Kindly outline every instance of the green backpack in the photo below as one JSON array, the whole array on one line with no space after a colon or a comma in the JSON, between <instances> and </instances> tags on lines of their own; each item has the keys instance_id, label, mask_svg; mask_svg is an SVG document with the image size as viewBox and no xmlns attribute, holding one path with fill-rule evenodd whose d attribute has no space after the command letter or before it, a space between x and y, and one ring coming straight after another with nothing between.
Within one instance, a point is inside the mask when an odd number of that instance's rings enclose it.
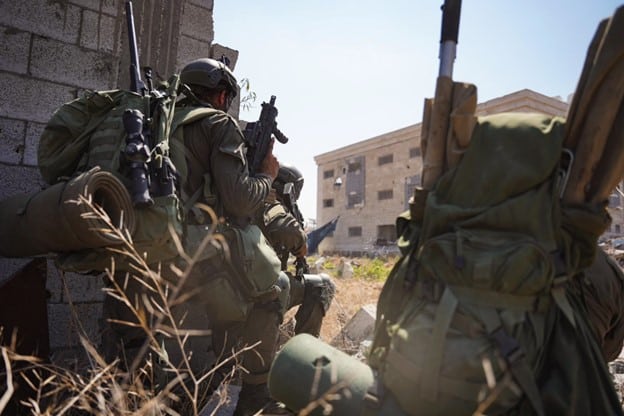
<instances>
[{"instance_id":1,"label":"green backpack","mask_svg":"<svg viewBox=\"0 0 624 416\"><path fill-rule=\"evenodd\" d=\"M152 146L150 156L153 167L159 168L169 158L182 178L187 170L184 152L180 126L212 113L213 109L205 108L192 112L186 109L176 112L175 102L179 79L177 75L170 79L167 87L146 96L123 90L99 91L89 93L83 97L67 103L58 108L47 124L40 139L38 150L38 165L43 178L49 185L64 181L96 166L112 173L129 188L131 184L122 157L127 135L122 122L123 112L128 109L136 109L146 114L149 108L153 109L147 128L151 130ZM154 205L134 208L136 226L132 236L133 245L139 255L143 256L149 265L173 259L179 254L172 232L181 237L183 233L184 210L177 193L171 194L153 197ZM115 258L115 269L125 271L134 269L128 257L106 248L57 253L57 265L65 271L102 271L111 266L111 259Z\"/></svg>"},{"instance_id":2,"label":"green backpack","mask_svg":"<svg viewBox=\"0 0 624 416\"><path fill-rule=\"evenodd\" d=\"M609 218L603 207L561 206L560 195L566 175L560 168L564 119L537 114L509 113L479 118L470 145L458 166L444 175L429 194L416 190L410 210L397 220L402 255L386 282L379 300L375 336L370 356L371 366L378 372L383 388L376 391L382 406L369 408L370 414L397 414L398 409L405 414L432 415L514 414L570 414L572 408L579 414L621 414L621 409L607 370L587 321L581 302L569 289L568 281L592 262L597 239L608 225Z\"/></svg>"}]
</instances>

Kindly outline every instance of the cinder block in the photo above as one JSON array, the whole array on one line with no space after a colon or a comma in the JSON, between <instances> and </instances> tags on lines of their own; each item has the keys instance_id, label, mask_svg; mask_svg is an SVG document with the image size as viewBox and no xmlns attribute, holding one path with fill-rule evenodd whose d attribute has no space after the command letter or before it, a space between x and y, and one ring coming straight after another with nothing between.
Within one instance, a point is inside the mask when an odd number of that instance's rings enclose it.
<instances>
[{"instance_id":1,"label":"cinder block","mask_svg":"<svg viewBox=\"0 0 624 416\"><path fill-rule=\"evenodd\" d=\"M48 259L47 264L46 289L49 293L48 303L61 303L63 294L63 286L61 281L60 274L54 263L53 259Z\"/></svg>"},{"instance_id":2,"label":"cinder block","mask_svg":"<svg viewBox=\"0 0 624 416\"><path fill-rule=\"evenodd\" d=\"M104 293L102 290L104 286L104 280L101 275L84 275L76 273L66 273L59 278L67 287L63 289L62 296L63 302L70 302L74 303L91 302L95 301L99 302L103 302L104 298Z\"/></svg>"},{"instance_id":3,"label":"cinder block","mask_svg":"<svg viewBox=\"0 0 624 416\"><path fill-rule=\"evenodd\" d=\"M0 117L4 117L34 121L42 123L46 123L49 119L52 113L62 104L69 101L75 97L74 88L46 81L42 81L30 78L9 74L4 74L0 79L0 91L2 91L3 96L0 102ZM61 68L61 73L65 70Z\"/></svg>"},{"instance_id":4,"label":"cinder block","mask_svg":"<svg viewBox=\"0 0 624 416\"><path fill-rule=\"evenodd\" d=\"M340 333L332 340L331 344L336 345L345 341L345 337L349 342L359 346L363 341L372 339L376 316L376 304L369 304L363 306L351 319L344 327Z\"/></svg>"},{"instance_id":5,"label":"cinder block","mask_svg":"<svg viewBox=\"0 0 624 416\"><path fill-rule=\"evenodd\" d=\"M3 26L0 26L0 45L4 45L0 49L0 70L4 70L22 74L26 74L28 67L28 60L30 44L30 33Z\"/></svg>"},{"instance_id":6,"label":"cinder block","mask_svg":"<svg viewBox=\"0 0 624 416\"><path fill-rule=\"evenodd\" d=\"M114 52L115 28L115 18L88 10L83 10L83 23L81 27L80 41L79 42L80 46L88 49L110 53Z\"/></svg>"},{"instance_id":7,"label":"cinder block","mask_svg":"<svg viewBox=\"0 0 624 416\"><path fill-rule=\"evenodd\" d=\"M189 0L189 2L195 5L208 9L212 11L214 8L214 1L212 0Z\"/></svg>"},{"instance_id":8,"label":"cinder block","mask_svg":"<svg viewBox=\"0 0 624 416\"><path fill-rule=\"evenodd\" d=\"M239 54L239 51L223 46L217 43L213 43L211 47L211 57L219 60L222 56L226 56L230 61L230 67L233 71L235 69Z\"/></svg>"},{"instance_id":9,"label":"cinder block","mask_svg":"<svg viewBox=\"0 0 624 416\"><path fill-rule=\"evenodd\" d=\"M70 0L69 2L81 7L88 9L93 11L100 12L113 16L117 16L120 6L122 2L121 0Z\"/></svg>"},{"instance_id":10,"label":"cinder block","mask_svg":"<svg viewBox=\"0 0 624 416\"><path fill-rule=\"evenodd\" d=\"M37 34L69 43L77 43L80 25L80 8L63 1L35 0L27 1L0 1L0 24Z\"/></svg>"},{"instance_id":11,"label":"cinder block","mask_svg":"<svg viewBox=\"0 0 624 416\"><path fill-rule=\"evenodd\" d=\"M32 193L37 191L43 189L44 185L38 170L31 167L13 166L0 164L0 200L7 198L16 194Z\"/></svg>"},{"instance_id":12,"label":"cinder block","mask_svg":"<svg viewBox=\"0 0 624 416\"><path fill-rule=\"evenodd\" d=\"M39 78L75 86L97 90L107 89L114 77L115 59L111 54L93 51L87 51L77 46L65 44L57 41L38 37L33 38L32 56L30 70L32 75Z\"/></svg>"},{"instance_id":13,"label":"cinder block","mask_svg":"<svg viewBox=\"0 0 624 416\"><path fill-rule=\"evenodd\" d=\"M24 153L24 144L26 123L24 121L2 118L0 118L0 162L12 164L20 164Z\"/></svg>"},{"instance_id":14,"label":"cinder block","mask_svg":"<svg viewBox=\"0 0 624 416\"><path fill-rule=\"evenodd\" d=\"M200 40L205 41L209 43L213 41L214 37L214 28L212 10L197 6L187 2L184 5L181 21L181 34Z\"/></svg>"},{"instance_id":15,"label":"cinder block","mask_svg":"<svg viewBox=\"0 0 624 416\"><path fill-rule=\"evenodd\" d=\"M8 282L14 273L15 273L27 264L33 259L31 258L8 258L0 257L0 286Z\"/></svg>"},{"instance_id":16,"label":"cinder block","mask_svg":"<svg viewBox=\"0 0 624 416\"><path fill-rule=\"evenodd\" d=\"M182 34L179 39L179 42L177 54L177 63L176 68L179 70L187 63L192 60L210 56L211 46L209 42L197 40Z\"/></svg>"},{"instance_id":17,"label":"cinder block","mask_svg":"<svg viewBox=\"0 0 624 416\"><path fill-rule=\"evenodd\" d=\"M37 150L40 138L41 135L45 127L45 124L30 122L27 124L25 142L23 160L24 165L32 166L36 167L38 165L37 156Z\"/></svg>"},{"instance_id":18,"label":"cinder block","mask_svg":"<svg viewBox=\"0 0 624 416\"><path fill-rule=\"evenodd\" d=\"M96 345L100 344L100 327L99 323L102 313L102 303L91 303L75 304L71 306L67 304L62 303L58 304L48 304L48 315L50 342L50 348L69 347L80 345L80 336L85 335L90 341Z\"/></svg>"}]
</instances>

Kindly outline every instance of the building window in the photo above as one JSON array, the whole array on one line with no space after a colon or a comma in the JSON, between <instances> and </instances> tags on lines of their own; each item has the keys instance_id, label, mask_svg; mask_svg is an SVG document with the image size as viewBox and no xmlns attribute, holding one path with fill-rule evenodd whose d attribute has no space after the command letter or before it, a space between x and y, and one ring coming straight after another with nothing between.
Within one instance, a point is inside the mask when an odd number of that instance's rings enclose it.
<instances>
[{"instance_id":1,"label":"building window","mask_svg":"<svg viewBox=\"0 0 624 416\"><path fill-rule=\"evenodd\" d=\"M361 164L359 161L349 162L347 172L356 174L360 173L361 169Z\"/></svg>"},{"instance_id":2,"label":"building window","mask_svg":"<svg viewBox=\"0 0 624 416\"><path fill-rule=\"evenodd\" d=\"M334 176L334 170L332 169L330 170L325 170L323 173L323 177L324 179L333 178Z\"/></svg>"},{"instance_id":3,"label":"building window","mask_svg":"<svg viewBox=\"0 0 624 416\"><path fill-rule=\"evenodd\" d=\"M365 178L366 174L365 161L365 156L358 156L350 159L347 165L347 172L344 181L345 194L347 198L347 208L352 208L356 206L362 206L365 198Z\"/></svg>"},{"instance_id":4,"label":"building window","mask_svg":"<svg viewBox=\"0 0 624 416\"><path fill-rule=\"evenodd\" d=\"M393 154L387 154L389 155L380 156L378 159L378 165L380 166L386 164L392 163L393 161Z\"/></svg>"},{"instance_id":5,"label":"building window","mask_svg":"<svg viewBox=\"0 0 624 416\"><path fill-rule=\"evenodd\" d=\"M348 236L351 237L361 237L362 235L362 227L358 226L356 227L349 227L348 230Z\"/></svg>"},{"instance_id":6,"label":"building window","mask_svg":"<svg viewBox=\"0 0 624 416\"><path fill-rule=\"evenodd\" d=\"M420 148L416 147L409 149L409 157L411 158L415 158L421 156L421 152Z\"/></svg>"},{"instance_id":7,"label":"building window","mask_svg":"<svg viewBox=\"0 0 624 416\"><path fill-rule=\"evenodd\" d=\"M353 192L348 195L348 202L347 206L348 208L352 208L356 206L364 204L363 203L363 201L362 194Z\"/></svg>"},{"instance_id":8,"label":"building window","mask_svg":"<svg viewBox=\"0 0 624 416\"><path fill-rule=\"evenodd\" d=\"M386 190L378 191L378 200L385 200L392 199L393 197L393 191L391 188L390 190Z\"/></svg>"},{"instance_id":9,"label":"building window","mask_svg":"<svg viewBox=\"0 0 624 416\"><path fill-rule=\"evenodd\" d=\"M616 224L615 227L615 233L620 234L621 232L621 226L618 224Z\"/></svg>"},{"instance_id":10,"label":"building window","mask_svg":"<svg viewBox=\"0 0 624 416\"><path fill-rule=\"evenodd\" d=\"M334 206L334 200L332 199L324 199L323 202L323 207L325 208L329 208Z\"/></svg>"},{"instance_id":11,"label":"building window","mask_svg":"<svg viewBox=\"0 0 624 416\"><path fill-rule=\"evenodd\" d=\"M397 237L396 234L396 229L395 225L389 224L391 225L377 225L377 236L376 245L390 245L395 243Z\"/></svg>"}]
</instances>

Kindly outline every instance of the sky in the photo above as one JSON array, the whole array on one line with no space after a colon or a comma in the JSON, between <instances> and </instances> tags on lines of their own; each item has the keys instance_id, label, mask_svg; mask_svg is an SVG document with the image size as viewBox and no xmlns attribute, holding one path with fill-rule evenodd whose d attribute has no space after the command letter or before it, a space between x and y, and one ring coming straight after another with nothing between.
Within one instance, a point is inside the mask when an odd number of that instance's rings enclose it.
<instances>
[{"instance_id":1,"label":"sky","mask_svg":"<svg viewBox=\"0 0 624 416\"><path fill-rule=\"evenodd\" d=\"M290 139L287 144L275 143L274 152L280 162L296 166L304 174L305 182L299 204L305 218L316 218L317 167L313 157L321 154L421 122L424 97L432 97L439 68L439 49L442 0L320 0L308 1L286 0L214 0L214 41L240 52L234 72L238 79L247 79L258 100L249 111L241 110L240 118L247 121L257 121L262 102L276 96L278 128ZM600 21L612 14L621 2L609 0L464 0L462 4L457 55L453 70L453 80L474 83L478 89L479 103L527 88L545 95L567 99L575 90L588 46Z\"/></svg>"}]
</instances>

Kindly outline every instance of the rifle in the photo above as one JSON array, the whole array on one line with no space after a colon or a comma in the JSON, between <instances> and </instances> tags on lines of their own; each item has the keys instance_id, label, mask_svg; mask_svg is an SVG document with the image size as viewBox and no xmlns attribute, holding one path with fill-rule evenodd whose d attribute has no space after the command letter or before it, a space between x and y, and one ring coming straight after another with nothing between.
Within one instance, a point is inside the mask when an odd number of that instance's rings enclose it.
<instances>
[{"instance_id":1,"label":"rifle","mask_svg":"<svg viewBox=\"0 0 624 416\"><path fill-rule=\"evenodd\" d=\"M147 84L141 79L138 51L132 4L132 0L126 0L125 7L128 33L130 56L130 90L144 97L145 105L143 111L136 109L128 109L123 114L123 122L126 133L126 144L123 153L129 169L130 191L135 208L153 205L152 195L161 196L175 194L176 169L161 145L163 140L155 144L151 128L152 124L162 128L171 121L169 116L166 120L161 118L164 107L172 102L177 85L171 86L168 91L169 97L165 96L162 91L155 90L153 86L152 70L149 66L144 68L144 73ZM165 129L159 133L166 135L160 139L166 140L169 132ZM156 99L157 105L153 106L151 98ZM155 118L156 109L161 110Z\"/></svg>"},{"instance_id":2,"label":"rifle","mask_svg":"<svg viewBox=\"0 0 624 416\"><path fill-rule=\"evenodd\" d=\"M279 142L284 144L288 142L288 138L278 129L276 119L278 111L274 104L275 104L276 97L272 95L269 103L263 102L259 120L256 122L248 123L244 132L244 136L248 146L247 155L247 159L249 163L249 170L252 175L258 172L261 164L268 152L273 135Z\"/></svg>"},{"instance_id":3,"label":"rifle","mask_svg":"<svg viewBox=\"0 0 624 416\"><path fill-rule=\"evenodd\" d=\"M441 10L443 11L439 54L440 64L438 77L436 83L435 95L433 99L426 99L424 107L422 141L423 160L422 185L425 190L431 190L438 179L446 169L447 147L446 139L448 134L453 100L453 91L454 87L452 79L453 66L456 54L456 47L458 40L461 0L446 0Z\"/></svg>"},{"instance_id":4,"label":"rifle","mask_svg":"<svg viewBox=\"0 0 624 416\"><path fill-rule=\"evenodd\" d=\"M286 207L299 223L303 229L304 225L304 220L296 202L292 183L287 183L284 185L282 199ZM309 273L309 267L306 260L304 256L296 257L295 265L296 271L296 276L302 276Z\"/></svg>"}]
</instances>

